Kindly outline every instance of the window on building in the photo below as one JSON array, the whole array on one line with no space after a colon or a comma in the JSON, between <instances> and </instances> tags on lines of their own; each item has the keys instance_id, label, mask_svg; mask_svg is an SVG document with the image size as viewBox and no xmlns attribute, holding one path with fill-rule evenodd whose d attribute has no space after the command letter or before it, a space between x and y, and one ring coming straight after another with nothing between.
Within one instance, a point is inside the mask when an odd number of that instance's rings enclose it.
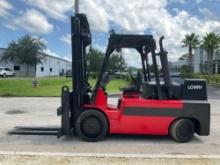
<instances>
[{"instance_id":1,"label":"window on building","mask_svg":"<svg viewBox=\"0 0 220 165\"><path fill-rule=\"evenodd\" d=\"M44 67L41 67L41 72L44 72Z\"/></svg>"},{"instance_id":2,"label":"window on building","mask_svg":"<svg viewBox=\"0 0 220 165\"><path fill-rule=\"evenodd\" d=\"M20 66L14 66L14 71L20 71Z\"/></svg>"},{"instance_id":3,"label":"window on building","mask_svg":"<svg viewBox=\"0 0 220 165\"><path fill-rule=\"evenodd\" d=\"M220 64L219 62L217 70L218 74L220 74Z\"/></svg>"},{"instance_id":4,"label":"window on building","mask_svg":"<svg viewBox=\"0 0 220 165\"><path fill-rule=\"evenodd\" d=\"M54 71L52 70L54 69L50 68L50 72Z\"/></svg>"}]
</instances>

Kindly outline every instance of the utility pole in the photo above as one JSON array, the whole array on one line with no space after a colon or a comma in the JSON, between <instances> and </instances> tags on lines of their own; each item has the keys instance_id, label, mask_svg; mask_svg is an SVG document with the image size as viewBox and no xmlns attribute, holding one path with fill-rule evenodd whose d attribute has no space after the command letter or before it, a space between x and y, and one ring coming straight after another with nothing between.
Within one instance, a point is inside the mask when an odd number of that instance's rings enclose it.
<instances>
[{"instance_id":1,"label":"utility pole","mask_svg":"<svg viewBox=\"0 0 220 165\"><path fill-rule=\"evenodd\" d=\"M79 12L79 0L75 0L75 14L78 14Z\"/></svg>"}]
</instances>

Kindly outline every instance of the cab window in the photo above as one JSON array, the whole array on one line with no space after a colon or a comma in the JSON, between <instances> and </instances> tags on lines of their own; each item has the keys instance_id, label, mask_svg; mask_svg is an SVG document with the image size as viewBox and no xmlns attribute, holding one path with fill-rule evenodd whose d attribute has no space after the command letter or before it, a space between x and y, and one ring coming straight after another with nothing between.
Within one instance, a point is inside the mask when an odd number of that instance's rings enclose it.
<instances>
[{"instance_id":1,"label":"cab window","mask_svg":"<svg viewBox=\"0 0 220 165\"><path fill-rule=\"evenodd\" d=\"M7 71L12 71L8 68L4 69Z\"/></svg>"}]
</instances>

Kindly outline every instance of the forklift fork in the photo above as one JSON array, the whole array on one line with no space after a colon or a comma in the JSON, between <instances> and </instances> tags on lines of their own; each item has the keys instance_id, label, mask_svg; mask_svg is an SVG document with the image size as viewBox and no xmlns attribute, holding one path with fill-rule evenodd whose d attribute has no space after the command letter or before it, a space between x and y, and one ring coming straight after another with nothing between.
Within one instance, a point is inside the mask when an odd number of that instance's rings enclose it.
<instances>
[{"instance_id":1,"label":"forklift fork","mask_svg":"<svg viewBox=\"0 0 220 165\"><path fill-rule=\"evenodd\" d=\"M14 130L8 132L8 134L19 135L54 135L58 137L56 138L59 138L64 135L71 134L72 134L72 131L70 123L70 96L69 87L65 86L62 88L61 101L61 108L60 106L57 110L57 115L60 116L61 116L61 128L57 127L30 127L18 126L14 127Z\"/></svg>"},{"instance_id":2,"label":"forklift fork","mask_svg":"<svg viewBox=\"0 0 220 165\"><path fill-rule=\"evenodd\" d=\"M61 102L61 108L60 106L57 110L57 116L61 116L61 127L58 132L57 135L58 138L64 135L72 134L71 123L70 125L71 121L70 123L71 118L70 111L71 113L70 104L70 95L69 88L68 86L64 86L62 87Z\"/></svg>"},{"instance_id":3,"label":"forklift fork","mask_svg":"<svg viewBox=\"0 0 220 165\"><path fill-rule=\"evenodd\" d=\"M50 127L46 128L47 127L43 128L45 127L30 127L16 126L14 130L8 132L8 134L17 135L57 135L57 133L60 128L51 127L50 129Z\"/></svg>"}]
</instances>

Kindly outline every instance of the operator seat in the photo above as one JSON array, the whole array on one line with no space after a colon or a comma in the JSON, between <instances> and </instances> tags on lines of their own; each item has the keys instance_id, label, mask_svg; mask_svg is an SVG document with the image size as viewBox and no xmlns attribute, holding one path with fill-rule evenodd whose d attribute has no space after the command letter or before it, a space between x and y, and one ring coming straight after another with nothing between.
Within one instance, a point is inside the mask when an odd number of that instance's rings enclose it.
<instances>
[{"instance_id":1,"label":"operator seat","mask_svg":"<svg viewBox=\"0 0 220 165\"><path fill-rule=\"evenodd\" d=\"M142 83L142 75L139 71L137 74L137 76L135 82L135 84L128 87L123 88L122 87L123 95L129 96L127 97L131 96L131 98L133 94L140 94L140 90Z\"/></svg>"},{"instance_id":2,"label":"operator seat","mask_svg":"<svg viewBox=\"0 0 220 165\"><path fill-rule=\"evenodd\" d=\"M183 84L182 83L172 82L172 89L171 87L172 93L172 98L169 98L168 95L168 90L163 81L160 82L160 87L161 91L162 99L172 99L177 100L181 98L182 92L182 88ZM150 82L147 82L142 84L142 95L141 93L142 98L149 99L158 99L157 90L156 82L154 81Z\"/></svg>"}]
</instances>

